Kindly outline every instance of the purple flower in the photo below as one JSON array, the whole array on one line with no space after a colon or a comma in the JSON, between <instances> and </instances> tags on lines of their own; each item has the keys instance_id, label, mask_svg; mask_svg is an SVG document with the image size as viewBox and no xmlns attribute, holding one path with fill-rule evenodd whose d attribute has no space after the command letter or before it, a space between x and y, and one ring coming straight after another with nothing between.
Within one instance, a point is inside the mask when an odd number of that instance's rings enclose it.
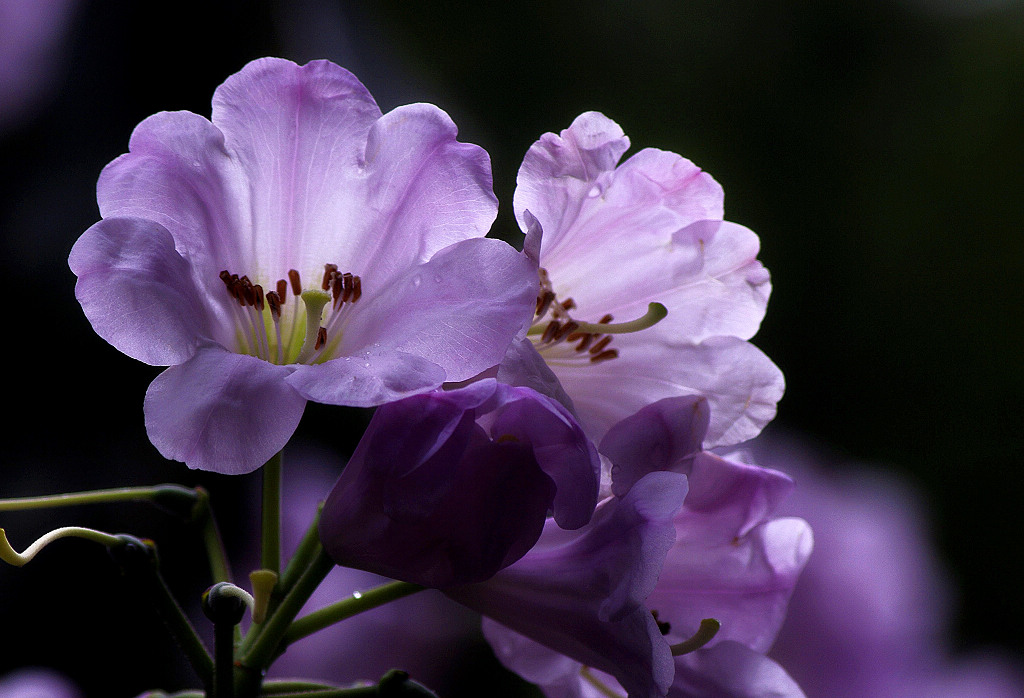
<instances>
[{"instance_id":1,"label":"purple flower","mask_svg":"<svg viewBox=\"0 0 1024 698\"><path fill-rule=\"evenodd\" d=\"M756 435L773 416L784 386L781 373L764 354L748 343L763 317L770 289L769 274L757 259L759 240L751 230L723 220L723 193L718 183L679 154L645 148L618 166L630 143L618 125L601 114L588 111L559 135L547 133L529 149L519 172L513 207L527 238L524 250L539 262L540 292L529 338L514 345L499 372L498 379L535 388L574 404L588 433L598 441L608 428L647 404L666 397L701 394L711 403L708 447L742 442ZM630 332L612 334L610 326L643 318ZM647 314L652 301L663 305L668 315Z\"/></svg>"},{"instance_id":2,"label":"purple flower","mask_svg":"<svg viewBox=\"0 0 1024 698\"><path fill-rule=\"evenodd\" d=\"M321 541L336 563L435 588L481 581L520 558L537 542L549 510L558 526L577 529L588 522L596 505L600 464L595 450L564 406L527 388L511 387L487 378L460 389L417 395L379 408L324 506L320 523Z\"/></svg>"},{"instance_id":3,"label":"purple flower","mask_svg":"<svg viewBox=\"0 0 1024 698\"><path fill-rule=\"evenodd\" d=\"M478 642L479 620L476 615L433 590L427 590L357 615L319 631L289 646L286 652L271 665L269 672L272 677L302 677L346 685L359 681L376 681L391 668L407 670L414 679L447 696L458 672L457 661ZM289 445L288 476L283 483L282 538L290 548L297 545L309 524L313 513L334 481L341 466L337 454L304 448L294 451ZM336 566L311 596L301 615L391 580L361 571Z\"/></svg>"},{"instance_id":4,"label":"purple flower","mask_svg":"<svg viewBox=\"0 0 1024 698\"><path fill-rule=\"evenodd\" d=\"M990 651L958 657L951 652L948 640L952 590L930 544L919 495L892 475L862 466L829 470L836 460L795 439L775 437L752 444L753 457L786 469L798 483L793 497L784 505L787 512L805 517L815 530L815 551L794 592L787 617L771 654L782 662L812 698L963 697L1021 698L1024 694L1024 670L1019 661L1009 662Z\"/></svg>"},{"instance_id":5,"label":"purple flower","mask_svg":"<svg viewBox=\"0 0 1024 698\"><path fill-rule=\"evenodd\" d=\"M673 398L655 403L610 431L600 449L613 460L614 487L621 495L604 501L598 511L617 510L649 497L647 491L658 478L686 475L689 487L682 509L670 514L672 526L666 554L641 559L654 566L655 586L630 597L648 620L653 620L663 649L694 636L704 618L717 618L722 628L705 648L675 658L671 696L707 696L802 695L785 671L763 656L781 625L790 593L812 547L810 528L800 519L772 518L779 504L792 488L792 482L780 472L729 461L707 452L691 452L694 436L700 433L701 412L689 398ZM554 630L546 626L554 611L527 615L524 588L567 614L578 602L571 588L560 588L549 582L560 574L583 576L576 566L610 570L613 579L622 576L621 568L595 566L566 548L560 559L546 560L551 569L540 568L529 581L513 577L535 558L533 551L492 580L476 587L475 597L466 602L507 627L485 621L485 632L504 664L543 686L550 697L599 695L593 687L599 683L605 692L624 689L632 696L662 695L670 688L658 681L644 685L607 658L618 643L647 648L636 638L609 625L601 626L612 639L595 639L589 655L554 636L567 622L563 619ZM592 525L573 535L601 536L597 514ZM607 549L628 544L608 533L602 543ZM639 466L620 459L642 456L648 460ZM524 635L547 646L548 652L515 635ZM507 579L508 583L496 593L491 588ZM641 537L632 536L630 545L639 546Z\"/></svg>"},{"instance_id":6,"label":"purple flower","mask_svg":"<svg viewBox=\"0 0 1024 698\"><path fill-rule=\"evenodd\" d=\"M581 664L614 676L636 698L663 696L673 678L672 654L644 600L655 586L664 556L673 543L673 518L687 493L686 478L676 473L654 473L641 480L623 499L613 498L603 501L589 526L569 533L548 524L538 544L525 557L484 583L443 590L450 597L486 616L483 631L504 664L519 672L519 660L532 667L537 662L549 673L548 660L569 668L573 679L579 683ZM537 677L524 669L524 677L538 682ZM573 659L567 665L562 655Z\"/></svg>"},{"instance_id":7,"label":"purple flower","mask_svg":"<svg viewBox=\"0 0 1024 698\"><path fill-rule=\"evenodd\" d=\"M142 121L131 137L129 152L110 163L99 178L98 199L103 219L80 237L68 260L78 279L76 294L96 332L127 355L153 365L170 366L151 385L144 404L149 437L164 456L220 473L245 473L257 468L288 442L308 400L341 405L374 406L468 378L497 363L528 316L535 297L535 272L528 260L500 241L482 239L496 214L488 158L483 149L456 141L456 128L446 114L430 104L407 105L382 115L369 93L351 73L324 60L301 66L271 57L251 62L214 92L212 121L190 112L162 112Z\"/></svg>"}]
</instances>

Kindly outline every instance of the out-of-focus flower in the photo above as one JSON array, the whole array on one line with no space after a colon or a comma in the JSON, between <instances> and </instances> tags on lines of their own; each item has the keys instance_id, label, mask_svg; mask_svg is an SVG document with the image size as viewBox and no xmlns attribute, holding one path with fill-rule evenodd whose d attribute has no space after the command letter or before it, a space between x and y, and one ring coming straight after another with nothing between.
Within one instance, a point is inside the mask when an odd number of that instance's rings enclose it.
<instances>
[{"instance_id":1,"label":"out-of-focus flower","mask_svg":"<svg viewBox=\"0 0 1024 698\"><path fill-rule=\"evenodd\" d=\"M600 465L596 451L568 411L560 404L528 388L507 386L488 378L462 388L413 396L379 408L325 504L320 521L320 536L324 547L337 563L434 588L485 580L524 555L538 539L549 511L558 527L576 529L588 523L597 501Z\"/></svg>"},{"instance_id":2,"label":"out-of-focus flower","mask_svg":"<svg viewBox=\"0 0 1024 698\"><path fill-rule=\"evenodd\" d=\"M525 251L539 261L540 290L530 335L515 344L498 372L499 380L530 386L572 402L589 434L597 441L615 423L655 400L682 395L703 395L710 404L711 419L706 439L708 447L738 443L753 437L772 417L785 385L781 373L765 355L746 341L758 330L770 291L769 274L757 259L759 240L749 229L723 220L723 192L712 178L678 154L647 148L616 165L630 143L618 125L600 113L582 113L562 134L547 133L530 148L519 172L513 208L526 235ZM650 303L661 303L668 312L663 319L648 314ZM643 319L623 328L636 331L612 334L613 325Z\"/></svg>"},{"instance_id":3,"label":"out-of-focus flower","mask_svg":"<svg viewBox=\"0 0 1024 698\"><path fill-rule=\"evenodd\" d=\"M252 62L214 92L212 121L190 112L162 112L143 121L131 136L130 151L105 167L97 188L102 220L83 233L68 260L77 277L76 296L97 333L127 355L153 365L170 366L151 385L144 401L148 436L164 456L220 473L244 473L259 467L289 440L308 400L340 405L373 406L468 378L497 363L530 314L536 293L536 274L528 260L503 242L483 238L497 211L487 155L481 148L456 141L456 128L444 111L427 104L406 105L384 115L354 75L325 60L301 66L270 57Z\"/></svg>"},{"instance_id":4,"label":"out-of-focus flower","mask_svg":"<svg viewBox=\"0 0 1024 698\"><path fill-rule=\"evenodd\" d=\"M815 530L815 551L794 592L786 620L771 654L796 678L811 698L879 698L893 696L916 698L1021 698L1024 694L1024 668L985 651L968 657L955 657L948 645L951 588L929 542L921 505L912 489L889 473L853 466L824 468L837 460L794 438L769 435L751 444L752 459L786 470L796 481L795 494L783 505L786 512L806 518Z\"/></svg>"},{"instance_id":5,"label":"out-of-focus flower","mask_svg":"<svg viewBox=\"0 0 1024 698\"><path fill-rule=\"evenodd\" d=\"M0 131L27 117L40 102L51 93L56 82L53 78L57 60L61 53L59 46L68 29L73 11L77 4L76 0L0 0Z\"/></svg>"},{"instance_id":6,"label":"out-of-focus flower","mask_svg":"<svg viewBox=\"0 0 1024 698\"><path fill-rule=\"evenodd\" d=\"M788 597L811 551L812 539L808 523L796 518L773 518L781 501L789 494L793 483L780 472L727 460L699 449L701 403L685 397L661 400L612 428L600 445L602 453L612 459L615 496L603 501L591 525L577 532L547 531L536 549L488 582L446 593L498 622L485 621L485 633L504 664L543 687L549 697L620 694L624 688L631 697L661 695L670 688L663 678L676 676L669 696L801 696L799 688L780 667L764 656L784 618ZM675 658L674 670L664 668L666 648L693 637L706 617L720 621L720 631L704 648ZM657 634L646 646L635 627L630 634L610 621L615 617L595 614L594 609L615 609L620 617L645 618L644 628ZM644 527L615 526L612 513L633 508L660 514ZM668 495L659 491L684 473L690 489L681 508L661 507ZM618 645L649 653L654 646L654 660L643 664L615 661L627 653ZM587 540L588 550L633 550L633 556L601 554L595 562L573 548ZM584 622L591 624L586 633L577 630ZM590 596L607 599L597 604Z\"/></svg>"},{"instance_id":7,"label":"out-of-focus flower","mask_svg":"<svg viewBox=\"0 0 1024 698\"><path fill-rule=\"evenodd\" d=\"M77 689L69 680L52 670L40 668L31 668L15 671L0 678L0 696L7 698L80 698L82 694Z\"/></svg>"}]
</instances>

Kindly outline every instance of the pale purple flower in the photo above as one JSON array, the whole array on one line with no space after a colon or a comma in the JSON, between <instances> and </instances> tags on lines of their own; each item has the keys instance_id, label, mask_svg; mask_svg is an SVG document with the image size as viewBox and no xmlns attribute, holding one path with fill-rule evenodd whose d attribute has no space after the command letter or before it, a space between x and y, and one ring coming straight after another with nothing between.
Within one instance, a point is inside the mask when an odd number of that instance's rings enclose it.
<instances>
[{"instance_id":1,"label":"pale purple flower","mask_svg":"<svg viewBox=\"0 0 1024 698\"><path fill-rule=\"evenodd\" d=\"M799 688L778 665L764 657L784 618L788 598L812 548L809 525L797 518L774 518L779 505L792 489L792 482L783 473L727 460L699 450L701 426L706 418L700 402L684 397L659 400L609 431L600 450L612 460L615 496L604 501L598 511L618 512L651 500L651 488L665 485L665 478L686 475L689 490L681 508L660 510L673 524L670 532L652 523L623 535L623 527L608 526L609 517L598 514L590 526L575 533L547 532L536 549L488 582L449 594L505 626L485 620L485 633L505 665L543 686L550 698L601 695L594 683L632 696L664 695L663 677L644 683L638 679L658 662L624 666L613 660L621 645L651 652L637 631L626 632L593 613L596 602L587 595L604 592L605 604L656 621L655 658L663 657L664 649L694 635L705 617L719 620L722 628L705 648L676 658L671 696L799 696ZM572 537L585 537L602 552L597 564L572 549ZM619 589L639 576L637 568L649 575L626 596ZM560 635L589 638L583 650ZM592 624L587 633L573 632L586 621ZM618 582L590 585L590 577ZM590 616L578 608L589 600ZM622 548L633 549L633 558L621 553ZM546 646L547 652L519 635ZM558 552L539 557L548 547Z\"/></svg>"},{"instance_id":2,"label":"pale purple flower","mask_svg":"<svg viewBox=\"0 0 1024 698\"><path fill-rule=\"evenodd\" d=\"M752 458L787 470L796 481L795 495L783 505L786 512L807 518L815 530L815 551L792 596L789 613L771 653L791 672L811 698L886 698L894 696L913 698L1024 698L1024 665L1001 658L995 651L977 651L971 655L955 655L948 644L953 591L930 543L920 495L892 474L858 465L836 463L837 459L798 439L775 436L751 444Z\"/></svg>"},{"instance_id":3,"label":"pale purple flower","mask_svg":"<svg viewBox=\"0 0 1024 698\"><path fill-rule=\"evenodd\" d=\"M608 428L652 401L682 395L702 395L710 402L711 420L706 440L708 447L738 443L755 436L772 417L785 385L780 372L765 355L747 341L760 327L770 290L769 274L757 259L759 240L748 228L723 220L723 192L717 182L679 154L646 148L618 165L630 142L617 124L601 114L588 111L560 134L547 133L529 149L520 170L514 201L515 214L527 236L525 251L539 262L540 285L537 310L528 338L514 345L498 373L500 380L534 387L573 404L589 434L598 441ZM603 334L600 324L630 322L642 317L641 330L622 334ZM668 315L650 327L649 303L662 303Z\"/></svg>"},{"instance_id":4,"label":"pale purple flower","mask_svg":"<svg viewBox=\"0 0 1024 698\"><path fill-rule=\"evenodd\" d=\"M325 549L338 564L436 588L481 581L523 556L539 538L549 510L557 527L579 528L589 521L597 501L600 465L596 451L570 413L560 404L528 388L508 386L487 378L459 389L417 395L379 407L325 504L320 518L320 537Z\"/></svg>"},{"instance_id":5,"label":"pale purple flower","mask_svg":"<svg viewBox=\"0 0 1024 698\"><path fill-rule=\"evenodd\" d=\"M480 147L457 142L455 126L444 112L429 104L411 104L382 115L369 93L350 72L323 60L302 66L269 57L252 62L215 90L211 120L189 112L162 112L143 121L133 133L128 152L107 165L98 182L98 199L103 219L81 235L68 260L78 279L76 294L96 332L127 355L153 365L171 366L150 385L144 405L149 436L161 453L193 468L243 474L260 466L289 440L308 400L340 405L373 406L468 378L497 363L528 316L536 294L536 274L529 261L501 241L483 239L496 213L487 154Z\"/></svg>"}]
</instances>

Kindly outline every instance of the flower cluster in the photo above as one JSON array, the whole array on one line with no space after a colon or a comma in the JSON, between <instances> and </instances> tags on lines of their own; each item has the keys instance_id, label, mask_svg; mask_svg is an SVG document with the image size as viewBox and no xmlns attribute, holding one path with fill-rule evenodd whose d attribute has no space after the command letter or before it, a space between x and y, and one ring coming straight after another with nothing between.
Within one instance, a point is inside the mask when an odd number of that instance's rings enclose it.
<instances>
[{"instance_id":1,"label":"flower cluster","mask_svg":"<svg viewBox=\"0 0 1024 698\"><path fill-rule=\"evenodd\" d=\"M450 117L433 105L413 104L383 114L355 76L326 60L301 66L279 59L260 59L230 78L215 92L211 120L189 112L160 112L137 126L126 153L106 166L97 185L101 220L83 234L69 255L79 301L98 335L132 358L165 368L146 392L144 425L160 454L202 470L231 474L249 473L279 454L294 433L307 401L377 409L322 508L316 541L335 563L433 589L486 616L484 630L502 662L555 696L801 695L784 669L765 657L784 618L788 598L812 548L807 523L774 515L793 483L779 472L725 459L707 450L752 439L773 416L784 387L780 371L750 342L764 314L771 285L753 231L724 219L722 190L715 180L678 154L647 148L620 162L630 143L617 124L597 112L583 113L561 134L546 133L527 151L512 205L525 237L522 251L486 236L496 212L488 157L481 148L460 142ZM271 640L273 621L237 646L236 667L261 671L300 631ZM305 588L284 572L280 597Z\"/></svg>"}]
</instances>

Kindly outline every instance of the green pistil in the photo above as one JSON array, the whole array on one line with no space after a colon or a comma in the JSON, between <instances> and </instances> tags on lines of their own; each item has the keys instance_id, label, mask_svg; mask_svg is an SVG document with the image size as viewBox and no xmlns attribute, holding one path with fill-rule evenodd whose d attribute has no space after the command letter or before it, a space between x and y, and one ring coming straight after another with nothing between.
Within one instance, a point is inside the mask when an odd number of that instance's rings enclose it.
<instances>
[{"instance_id":1,"label":"green pistil","mask_svg":"<svg viewBox=\"0 0 1024 698\"><path fill-rule=\"evenodd\" d=\"M331 300L331 295L323 290L311 289L302 292L300 296L306 307L306 327L302 347L295 361L297 363L307 363L313 356L317 348L317 339L320 329L324 309Z\"/></svg>"},{"instance_id":2,"label":"green pistil","mask_svg":"<svg viewBox=\"0 0 1024 698\"><path fill-rule=\"evenodd\" d=\"M667 316L667 310L663 304L655 302L651 302L645 315L631 321L620 323L591 323L572 321L578 326L573 329L574 333L597 334L626 334L640 331L652 327ZM528 335L540 335L544 333L548 323L537 323L529 329Z\"/></svg>"},{"instance_id":3,"label":"green pistil","mask_svg":"<svg viewBox=\"0 0 1024 698\"><path fill-rule=\"evenodd\" d=\"M715 619L710 618L702 620L697 631L693 636L681 642L671 646L672 656L681 656L697 650L703 647L715 637L721 627L721 623Z\"/></svg>"}]
</instances>

